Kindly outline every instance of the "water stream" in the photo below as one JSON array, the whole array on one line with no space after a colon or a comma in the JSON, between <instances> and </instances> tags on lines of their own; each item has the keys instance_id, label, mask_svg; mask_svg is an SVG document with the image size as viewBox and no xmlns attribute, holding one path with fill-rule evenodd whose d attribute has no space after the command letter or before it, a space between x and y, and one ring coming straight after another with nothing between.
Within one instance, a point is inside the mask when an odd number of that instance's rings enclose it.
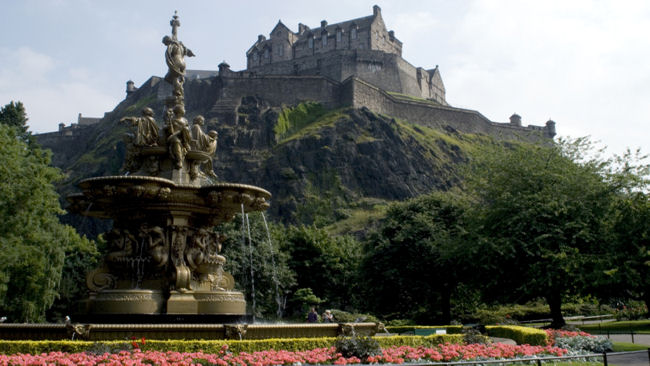
<instances>
[{"instance_id":1,"label":"water stream","mask_svg":"<svg viewBox=\"0 0 650 366\"><path fill-rule=\"evenodd\" d=\"M242 230L242 239L241 243L242 253L246 254L246 235L248 232L249 243L251 242L250 237L250 228L247 229L248 217L244 210L244 206L245 205L241 204ZM256 305L255 302L254 275L252 255L252 244L249 244L250 252L249 259L250 257L250 268L251 290L253 320L254 322L255 316ZM242 270L244 267L242 263Z\"/></svg>"},{"instance_id":2,"label":"water stream","mask_svg":"<svg viewBox=\"0 0 650 366\"><path fill-rule=\"evenodd\" d=\"M248 214L245 214L246 223L248 238L249 249L250 271L251 279L252 303L252 307L253 323L255 319L256 309L255 287L254 276L254 271L253 252L252 241Z\"/></svg>"},{"instance_id":3,"label":"water stream","mask_svg":"<svg viewBox=\"0 0 650 366\"><path fill-rule=\"evenodd\" d=\"M266 231L270 252L271 261L272 267L272 278L274 282L276 295L275 298L278 306L276 314L278 318L282 318L283 312L283 303L282 298L279 287L279 281L277 277L277 269L275 261L272 242L270 232L267 221L263 212L261 213Z\"/></svg>"}]
</instances>

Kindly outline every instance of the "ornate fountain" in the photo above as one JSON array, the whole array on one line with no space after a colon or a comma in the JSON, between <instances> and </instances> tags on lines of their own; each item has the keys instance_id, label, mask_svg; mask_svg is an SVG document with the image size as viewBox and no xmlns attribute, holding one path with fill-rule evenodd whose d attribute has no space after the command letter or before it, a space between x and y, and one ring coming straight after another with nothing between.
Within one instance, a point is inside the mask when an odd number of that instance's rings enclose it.
<instances>
[{"instance_id":1,"label":"ornate fountain","mask_svg":"<svg viewBox=\"0 0 650 366\"><path fill-rule=\"evenodd\" d=\"M128 125L132 130L126 137L127 149L124 165L126 175L89 178L80 182L81 193L69 195L70 211L87 216L114 220L113 229L105 234L109 251L101 266L87 274L87 284L91 293L85 304L85 313L103 320L132 321L161 315L168 321L172 315L183 321L194 315L215 315L230 317L231 321L246 314L246 302L242 293L234 289L234 278L222 268L227 259L219 254L224 237L213 229L216 224L231 220L237 213L266 210L271 193L258 187L242 184L218 183L212 167L213 156L217 147L218 132L203 130L204 117L196 116L191 127L185 117L184 89L185 71L185 56L195 56L176 36L180 23L176 14L171 21L172 34L163 38L166 62L169 69L164 81L172 84L173 94L165 101L164 124L161 129L156 122L152 108L144 108L140 117L125 117L120 122Z\"/></svg>"},{"instance_id":2,"label":"ornate fountain","mask_svg":"<svg viewBox=\"0 0 650 366\"><path fill-rule=\"evenodd\" d=\"M151 108L144 108L141 117L126 117L121 120L132 128L126 137L127 149L124 165L127 175L90 178L80 182L81 193L69 195L70 211L87 216L113 220L113 228L105 235L108 251L101 265L89 273L86 281L91 293L84 306L84 314L76 314L64 324L0 324L0 340L83 339L96 341L128 339L132 337L151 339L243 339L329 337L353 333L371 335L383 328L380 324L370 323L286 324L247 324L245 295L234 289L235 281L224 269L226 258L219 254L224 236L214 230L215 225L232 219L236 214L268 209L271 194L261 188L244 184L218 183L212 169L212 159L217 146L217 132L203 130L203 116L195 117L191 129L185 117L184 99L185 57L194 55L177 39L178 15L171 20L172 35L163 37L169 71L164 79L173 86L173 94L166 100L163 127L159 128Z\"/></svg>"}]
</instances>

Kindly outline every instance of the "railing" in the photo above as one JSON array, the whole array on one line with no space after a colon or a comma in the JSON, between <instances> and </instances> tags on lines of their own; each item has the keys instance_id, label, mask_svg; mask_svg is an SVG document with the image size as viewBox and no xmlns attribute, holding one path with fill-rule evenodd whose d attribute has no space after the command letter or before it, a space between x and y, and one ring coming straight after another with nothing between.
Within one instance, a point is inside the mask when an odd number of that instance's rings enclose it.
<instances>
[{"instance_id":1,"label":"railing","mask_svg":"<svg viewBox=\"0 0 650 366\"><path fill-rule=\"evenodd\" d=\"M546 357L517 359L499 360L471 361L443 362L417 362L413 363L409 362L407 366L431 366L454 365L481 365L504 364L513 363L534 364L541 366L543 362L548 361L568 360L577 359L587 360L599 358L603 360L603 365L608 366L608 358L614 356L638 354L648 354L648 363L650 366L650 347L648 350L623 352L597 353L583 355L565 356ZM356 366L377 366L375 364L366 365L362 364Z\"/></svg>"}]
</instances>

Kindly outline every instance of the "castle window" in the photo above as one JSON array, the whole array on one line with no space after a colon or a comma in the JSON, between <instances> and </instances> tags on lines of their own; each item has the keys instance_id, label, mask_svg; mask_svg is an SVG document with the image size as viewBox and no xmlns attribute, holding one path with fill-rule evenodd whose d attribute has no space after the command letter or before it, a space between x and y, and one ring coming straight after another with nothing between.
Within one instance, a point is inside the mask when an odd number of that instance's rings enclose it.
<instances>
[{"instance_id":1,"label":"castle window","mask_svg":"<svg viewBox=\"0 0 650 366\"><path fill-rule=\"evenodd\" d=\"M310 37L308 41L308 46L309 48L313 48L314 46L314 42L313 38Z\"/></svg>"},{"instance_id":2,"label":"castle window","mask_svg":"<svg viewBox=\"0 0 650 366\"><path fill-rule=\"evenodd\" d=\"M323 47L327 46L328 37L327 33L323 33L325 34L322 34L322 45Z\"/></svg>"},{"instance_id":3,"label":"castle window","mask_svg":"<svg viewBox=\"0 0 650 366\"><path fill-rule=\"evenodd\" d=\"M253 59L254 61L258 61L258 55L257 53L253 53Z\"/></svg>"},{"instance_id":4,"label":"castle window","mask_svg":"<svg viewBox=\"0 0 650 366\"><path fill-rule=\"evenodd\" d=\"M351 30L351 35L350 33L351 39L357 39L357 28L355 27L354 26Z\"/></svg>"},{"instance_id":5,"label":"castle window","mask_svg":"<svg viewBox=\"0 0 650 366\"><path fill-rule=\"evenodd\" d=\"M337 29L336 34L336 39L337 43L340 43L342 40L342 31L339 29Z\"/></svg>"},{"instance_id":6,"label":"castle window","mask_svg":"<svg viewBox=\"0 0 650 366\"><path fill-rule=\"evenodd\" d=\"M269 52L268 48L264 50L264 58L269 58Z\"/></svg>"},{"instance_id":7,"label":"castle window","mask_svg":"<svg viewBox=\"0 0 650 366\"><path fill-rule=\"evenodd\" d=\"M284 52L284 47L280 47L279 46L278 51L279 56L283 56Z\"/></svg>"}]
</instances>

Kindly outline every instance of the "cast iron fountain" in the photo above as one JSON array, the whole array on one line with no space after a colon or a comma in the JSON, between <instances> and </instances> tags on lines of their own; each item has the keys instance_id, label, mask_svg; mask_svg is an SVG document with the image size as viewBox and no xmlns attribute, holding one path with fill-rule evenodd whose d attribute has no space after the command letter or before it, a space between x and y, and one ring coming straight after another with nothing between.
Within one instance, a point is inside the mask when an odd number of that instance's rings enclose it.
<instances>
[{"instance_id":1,"label":"cast iron fountain","mask_svg":"<svg viewBox=\"0 0 650 366\"><path fill-rule=\"evenodd\" d=\"M0 339L51 339L123 340L133 337L152 339L253 339L295 337L333 337L343 334L373 334L383 326L374 323L286 324L247 324L246 302L242 292L236 291L233 276L223 270L226 258L219 254L224 237L213 229L215 225L233 219L236 214L267 210L271 194L262 188L244 184L218 183L212 167L213 156L217 146L217 132L203 130L203 116L195 117L191 130L186 119L183 84L185 80L185 56L195 56L177 37L178 15L171 20L172 35L163 37L166 62L169 69L164 79L172 85L173 93L166 101L162 128L155 122L153 109L144 108L141 117L125 117L120 121L131 126L133 132L126 136L127 148L124 165L126 175L89 178L80 182L81 193L69 196L69 211L88 216L113 220L113 229L104 235L109 249L101 265L87 275L90 297L84 301L84 312L66 319L66 324L0 324Z\"/></svg>"},{"instance_id":2,"label":"cast iron fountain","mask_svg":"<svg viewBox=\"0 0 650 366\"><path fill-rule=\"evenodd\" d=\"M124 320L149 319L140 315L162 314L175 315L178 320L195 314L229 316L233 319L246 315L246 303L242 293L234 290L234 278L222 268L227 259L219 254L224 237L212 229L215 225L230 220L240 212L262 211L269 207L270 193L258 187L243 184L217 183L212 168L213 155L216 149L218 135L215 131L205 132L203 128L203 116L196 117L191 129L185 117L184 89L185 69L185 56L195 56L177 37L178 15L171 20L172 35L164 37L166 63L170 69L164 79L173 86L173 94L165 100L164 126L160 129L154 119L154 111L149 108L143 109L141 117L126 117L119 121L132 127L132 132L126 136L127 147L124 168L128 175L99 177L83 180L79 185L83 192L67 197L71 204L68 210L87 216L110 219L114 222L112 230L105 235L109 249L102 266L88 274L87 281L91 294L86 303L86 313L108 319ZM157 317L169 321L170 317Z\"/></svg>"}]
</instances>

